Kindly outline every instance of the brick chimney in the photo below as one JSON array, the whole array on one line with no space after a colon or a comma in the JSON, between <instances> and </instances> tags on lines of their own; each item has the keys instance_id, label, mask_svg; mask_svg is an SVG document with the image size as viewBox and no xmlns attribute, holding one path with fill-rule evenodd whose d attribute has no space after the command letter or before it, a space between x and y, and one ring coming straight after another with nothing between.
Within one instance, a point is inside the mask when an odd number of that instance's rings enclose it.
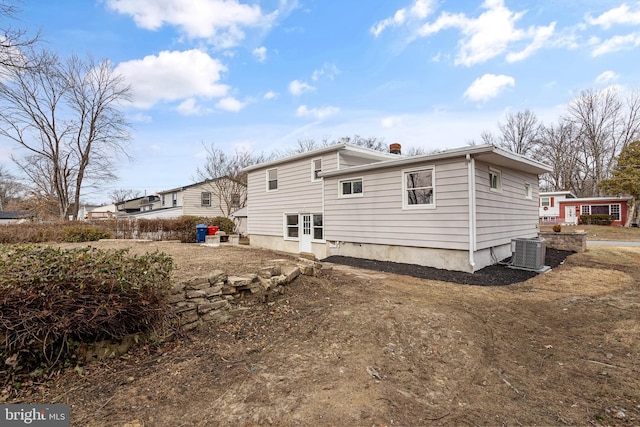
<instances>
[{"instance_id":1,"label":"brick chimney","mask_svg":"<svg viewBox=\"0 0 640 427\"><path fill-rule=\"evenodd\" d=\"M401 144L397 143L391 143L389 147L389 151L391 154L395 154L400 155L401 153Z\"/></svg>"}]
</instances>

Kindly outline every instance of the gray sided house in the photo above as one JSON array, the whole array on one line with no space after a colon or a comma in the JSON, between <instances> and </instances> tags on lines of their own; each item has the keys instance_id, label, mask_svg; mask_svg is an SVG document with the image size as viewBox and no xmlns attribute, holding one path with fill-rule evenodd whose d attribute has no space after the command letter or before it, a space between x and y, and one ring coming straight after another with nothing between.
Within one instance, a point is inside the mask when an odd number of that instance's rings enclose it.
<instances>
[{"instance_id":1,"label":"gray sided house","mask_svg":"<svg viewBox=\"0 0 640 427\"><path fill-rule=\"evenodd\" d=\"M158 192L152 204L142 204L138 212L130 213L130 217L150 219L155 218L176 218L185 215L211 217L222 216L229 217L230 213L242 207L246 200L246 187L241 183L225 178L218 178L172 189Z\"/></svg>"},{"instance_id":2,"label":"gray sided house","mask_svg":"<svg viewBox=\"0 0 640 427\"><path fill-rule=\"evenodd\" d=\"M290 252L311 252L319 258L336 255L415 264L445 269L474 272L511 255L511 239L536 237L538 232L538 175L550 171L548 166L490 145L473 146L425 155L410 157L382 153L345 144L339 144L248 168L248 231L252 245Z\"/></svg>"}]
</instances>

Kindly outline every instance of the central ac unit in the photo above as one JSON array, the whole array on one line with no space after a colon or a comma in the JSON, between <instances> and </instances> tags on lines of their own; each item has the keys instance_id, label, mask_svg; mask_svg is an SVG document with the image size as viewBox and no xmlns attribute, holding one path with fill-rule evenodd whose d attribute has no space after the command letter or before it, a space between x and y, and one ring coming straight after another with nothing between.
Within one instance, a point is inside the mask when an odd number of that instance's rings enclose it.
<instances>
[{"instance_id":1,"label":"central ac unit","mask_svg":"<svg viewBox=\"0 0 640 427\"><path fill-rule=\"evenodd\" d=\"M544 266L546 251L545 239L541 238L516 238L511 241L512 258L509 267L535 271L545 271L550 268Z\"/></svg>"}]
</instances>

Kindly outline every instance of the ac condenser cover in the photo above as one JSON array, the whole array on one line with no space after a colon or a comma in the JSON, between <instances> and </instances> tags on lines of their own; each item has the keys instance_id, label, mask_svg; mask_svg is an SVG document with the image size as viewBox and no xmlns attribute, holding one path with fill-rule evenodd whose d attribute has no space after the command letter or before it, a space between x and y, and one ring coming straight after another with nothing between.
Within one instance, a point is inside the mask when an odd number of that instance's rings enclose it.
<instances>
[{"instance_id":1,"label":"ac condenser cover","mask_svg":"<svg viewBox=\"0 0 640 427\"><path fill-rule=\"evenodd\" d=\"M546 248L545 239L541 238L517 238L511 240L511 249L512 253L511 266L517 268L529 270L540 270L544 269L544 265L546 253Z\"/></svg>"}]
</instances>

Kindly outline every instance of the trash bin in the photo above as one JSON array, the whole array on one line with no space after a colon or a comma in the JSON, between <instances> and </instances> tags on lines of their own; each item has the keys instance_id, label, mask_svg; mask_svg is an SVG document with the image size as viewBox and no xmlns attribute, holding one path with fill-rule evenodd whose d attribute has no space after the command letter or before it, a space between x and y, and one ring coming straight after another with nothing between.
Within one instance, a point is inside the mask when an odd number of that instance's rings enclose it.
<instances>
[{"instance_id":1,"label":"trash bin","mask_svg":"<svg viewBox=\"0 0 640 427\"><path fill-rule=\"evenodd\" d=\"M197 225L196 226L196 242L205 242L207 233L207 226L204 224L199 224Z\"/></svg>"},{"instance_id":2,"label":"trash bin","mask_svg":"<svg viewBox=\"0 0 640 427\"><path fill-rule=\"evenodd\" d=\"M217 226L208 226L207 229L207 235L214 235L219 231L219 227Z\"/></svg>"}]
</instances>

